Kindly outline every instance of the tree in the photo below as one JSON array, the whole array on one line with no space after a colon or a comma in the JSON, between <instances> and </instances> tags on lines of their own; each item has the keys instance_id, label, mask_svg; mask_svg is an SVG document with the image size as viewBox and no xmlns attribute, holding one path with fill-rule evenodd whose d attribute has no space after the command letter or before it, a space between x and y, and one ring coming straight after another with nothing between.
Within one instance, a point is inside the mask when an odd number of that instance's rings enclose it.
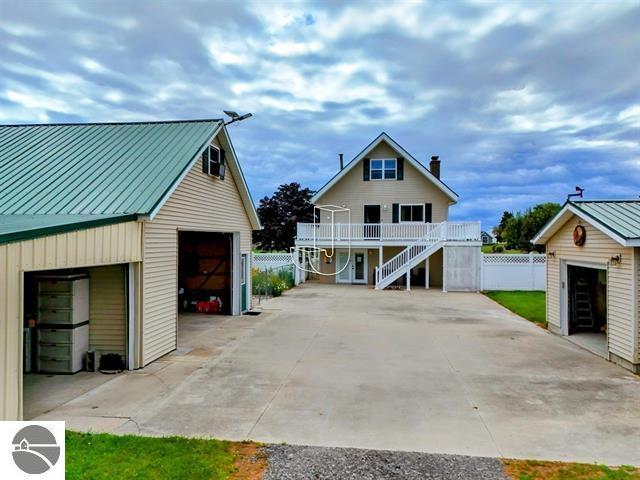
<instances>
[{"instance_id":1,"label":"tree","mask_svg":"<svg viewBox=\"0 0 640 480\"><path fill-rule=\"evenodd\" d=\"M506 242L508 249L520 249L528 251L537 250L542 250L542 247L532 245L531 240L560 209L560 204L550 202L540 204L528 209L523 213L517 212L508 218L501 232L502 240ZM505 214L510 212L504 212L503 219L505 218Z\"/></svg>"},{"instance_id":2,"label":"tree","mask_svg":"<svg viewBox=\"0 0 640 480\"><path fill-rule=\"evenodd\" d=\"M265 197L261 199L257 211L264 230L255 231L253 235L253 241L260 249L268 251L287 250L293 245L298 222L305 223L313 222L313 206L310 202L313 192L307 188L301 188L299 183L294 182L287 184L280 185L272 197Z\"/></svg>"},{"instance_id":3,"label":"tree","mask_svg":"<svg viewBox=\"0 0 640 480\"><path fill-rule=\"evenodd\" d=\"M503 233L507 223L509 219L513 217L513 213L508 211L504 211L501 218L500 223L493 229L493 233L496 237L497 241L502 242L503 240Z\"/></svg>"}]
</instances>

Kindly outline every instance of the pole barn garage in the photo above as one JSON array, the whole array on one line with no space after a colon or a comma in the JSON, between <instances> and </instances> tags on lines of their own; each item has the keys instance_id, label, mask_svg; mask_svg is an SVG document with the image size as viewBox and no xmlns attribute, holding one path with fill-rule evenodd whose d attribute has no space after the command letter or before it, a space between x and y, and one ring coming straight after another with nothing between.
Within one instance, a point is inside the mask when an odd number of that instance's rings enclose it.
<instances>
[{"instance_id":1,"label":"pole barn garage","mask_svg":"<svg viewBox=\"0 0 640 480\"><path fill-rule=\"evenodd\" d=\"M241 285L243 277L250 283L251 232L261 227L253 203L224 123L220 120L186 121L134 123L17 125L0 126L0 347L3 352L0 365L0 420L22 419L27 411L35 412L46 399L38 397L38 386L52 376L71 379L80 370L116 370L141 368L178 347L179 311L238 315L251 308L250 284ZM24 386L29 387L31 405L25 405Z\"/></svg>"},{"instance_id":2,"label":"pole barn garage","mask_svg":"<svg viewBox=\"0 0 640 480\"><path fill-rule=\"evenodd\" d=\"M575 343L636 373L640 373L640 316L638 298L640 291L640 200L586 201L568 201L560 211L533 239L534 243L546 244L547 266L547 317L549 330L566 337Z\"/></svg>"}]
</instances>

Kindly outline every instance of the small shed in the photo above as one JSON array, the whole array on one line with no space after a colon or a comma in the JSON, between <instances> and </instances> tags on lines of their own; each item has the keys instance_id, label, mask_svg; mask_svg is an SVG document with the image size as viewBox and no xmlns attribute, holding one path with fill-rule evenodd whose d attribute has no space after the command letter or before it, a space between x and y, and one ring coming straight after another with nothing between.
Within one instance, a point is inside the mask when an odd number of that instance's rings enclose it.
<instances>
[{"instance_id":1,"label":"small shed","mask_svg":"<svg viewBox=\"0 0 640 480\"><path fill-rule=\"evenodd\" d=\"M586 200L567 202L560 211L533 239L533 243L546 245L547 263L547 297L546 304L548 327L550 331L564 336L586 348L636 373L640 373L640 317L638 300L640 285L640 200Z\"/></svg>"},{"instance_id":2,"label":"small shed","mask_svg":"<svg viewBox=\"0 0 640 480\"><path fill-rule=\"evenodd\" d=\"M261 228L245 179L223 121L213 120L124 123L15 125L0 126L0 350L4 359L0 364L0 421L23 418L23 372L75 373L81 366L83 357L90 349L120 360L126 369L141 368L178 347L178 323L181 310L194 310L239 315L251 307L250 263L252 230Z\"/></svg>"}]
</instances>

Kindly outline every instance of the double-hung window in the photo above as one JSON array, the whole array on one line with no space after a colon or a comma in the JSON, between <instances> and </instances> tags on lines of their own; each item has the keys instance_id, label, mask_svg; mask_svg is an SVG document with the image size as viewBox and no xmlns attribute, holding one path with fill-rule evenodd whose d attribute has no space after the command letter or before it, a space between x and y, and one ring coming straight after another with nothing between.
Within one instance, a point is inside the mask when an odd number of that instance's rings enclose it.
<instances>
[{"instance_id":1,"label":"double-hung window","mask_svg":"<svg viewBox=\"0 0 640 480\"><path fill-rule=\"evenodd\" d=\"M424 204L406 204L404 205L400 205L400 222L424 222Z\"/></svg>"},{"instance_id":2,"label":"double-hung window","mask_svg":"<svg viewBox=\"0 0 640 480\"><path fill-rule=\"evenodd\" d=\"M370 178L373 180L392 179L396 179L397 175L397 163L396 159L372 159L370 163Z\"/></svg>"}]
</instances>

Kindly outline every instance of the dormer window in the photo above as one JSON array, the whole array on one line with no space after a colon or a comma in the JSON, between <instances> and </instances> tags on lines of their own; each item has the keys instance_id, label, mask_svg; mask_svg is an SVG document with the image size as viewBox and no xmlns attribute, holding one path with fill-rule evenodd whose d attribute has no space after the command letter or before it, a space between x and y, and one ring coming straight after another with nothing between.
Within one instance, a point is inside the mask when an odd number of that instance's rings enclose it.
<instances>
[{"instance_id":1,"label":"dormer window","mask_svg":"<svg viewBox=\"0 0 640 480\"><path fill-rule=\"evenodd\" d=\"M224 150L210 144L203 152L203 172L211 176L215 176L223 180L225 173L225 154Z\"/></svg>"},{"instance_id":2,"label":"dormer window","mask_svg":"<svg viewBox=\"0 0 640 480\"><path fill-rule=\"evenodd\" d=\"M370 164L371 178L373 180L395 180L397 177L397 159L372 159Z\"/></svg>"}]
</instances>

